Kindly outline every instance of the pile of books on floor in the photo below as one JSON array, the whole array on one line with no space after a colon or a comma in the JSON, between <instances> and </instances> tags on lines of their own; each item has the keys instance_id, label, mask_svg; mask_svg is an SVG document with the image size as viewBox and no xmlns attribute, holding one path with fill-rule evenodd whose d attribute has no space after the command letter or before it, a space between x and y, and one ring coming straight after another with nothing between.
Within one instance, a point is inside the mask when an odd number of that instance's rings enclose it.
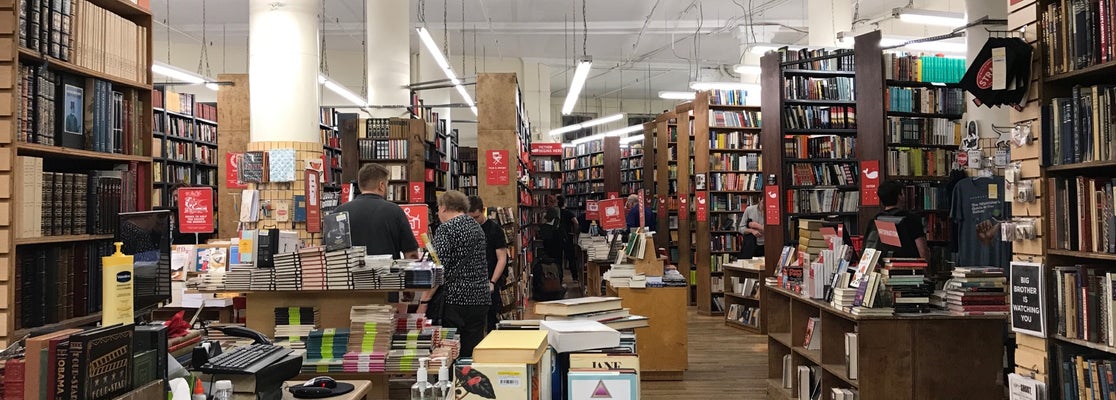
<instances>
[{"instance_id":1,"label":"pile of books on floor","mask_svg":"<svg viewBox=\"0 0 1116 400\"><path fill-rule=\"evenodd\" d=\"M894 309L896 313L924 313L930 311L930 297L933 285L927 284L924 273L928 265L926 261L920 258L885 258L882 263L886 281L885 285L891 296Z\"/></svg>"},{"instance_id":2,"label":"pile of books on floor","mask_svg":"<svg viewBox=\"0 0 1116 400\"><path fill-rule=\"evenodd\" d=\"M994 267L956 267L945 285L946 301L949 311L966 315L1008 315L1009 307L1007 303L1007 279L1002 268Z\"/></svg>"},{"instance_id":3,"label":"pile of books on floor","mask_svg":"<svg viewBox=\"0 0 1116 400\"><path fill-rule=\"evenodd\" d=\"M320 313L318 307L280 307L274 309L275 321L275 344L294 349L305 349L309 334L320 325Z\"/></svg>"},{"instance_id":4,"label":"pile of books on floor","mask_svg":"<svg viewBox=\"0 0 1116 400\"><path fill-rule=\"evenodd\" d=\"M623 308L619 297L586 297L580 298L557 300L537 303L535 307L535 313L543 317L545 321L595 321L616 330L623 330L640 328L649 326L649 321L647 317L630 314L628 309Z\"/></svg>"},{"instance_id":5,"label":"pile of books on floor","mask_svg":"<svg viewBox=\"0 0 1116 400\"><path fill-rule=\"evenodd\" d=\"M364 305L352 307L350 313L350 332L347 350L344 356L343 367L345 372L382 372L385 368L387 354L391 344L391 338L395 331L396 320L396 312L395 307L388 305Z\"/></svg>"},{"instance_id":6,"label":"pile of books on floor","mask_svg":"<svg viewBox=\"0 0 1116 400\"><path fill-rule=\"evenodd\" d=\"M350 333L348 329L336 329L331 328L314 330L309 333L306 345L306 357L303 362L302 372L307 373L325 373L344 372L343 359L349 344Z\"/></svg>"}]
</instances>

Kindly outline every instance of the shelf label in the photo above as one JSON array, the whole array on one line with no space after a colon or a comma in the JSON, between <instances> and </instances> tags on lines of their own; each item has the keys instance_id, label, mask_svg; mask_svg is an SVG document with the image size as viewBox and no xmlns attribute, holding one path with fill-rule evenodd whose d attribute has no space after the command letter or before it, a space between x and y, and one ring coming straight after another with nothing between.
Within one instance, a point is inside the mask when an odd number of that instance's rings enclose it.
<instances>
[{"instance_id":1,"label":"shelf label","mask_svg":"<svg viewBox=\"0 0 1116 400\"><path fill-rule=\"evenodd\" d=\"M779 192L778 186L773 185L765 186L765 196L764 200L765 208L765 225L781 225L780 211Z\"/></svg>"},{"instance_id":2,"label":"shelf label","mask_svg":"<svg viewBox=\"0 0 1116 400\"><path fill-rule=\"evenodd\" d=\"M1042 265L1037 263L1023 262L1012 262L1010 266L1011 309L1010 313L1013 331L1046 338L1045 327L1045 303L1043 293L1044 287Z\"/></svg>"},{"instance_id":3,"label":"shelf label","mask_svg":"<svg viewBox=\"0 0 1116 400\"><path fill-rule=\"evenodd\" d=\"M708 220L708 215L707 192L703 191L699 191L695 193L695 206L696 220L699 222L704 222Z\"/></svg>"},{"instance_id":4,"label":"shelf label","mask_svg":"<svg viewBox=\"0 0 1116 400\"><path fill-rule=\"evenodd\" d=\"M227 152L225 157L226 167L226 187L229 189L245 189L249 186L247 184L239 181L239 165L243 156L243 152Z\"/></svg>"},{"instance_id":5,"label":"shelf label","mask_svg":"<svg viewBox=\"0 0 1116 400\"><path fill-rule=\"evenodd\" d=\"M622 229L626 228L626 223L624 209L624 199L610 199L599 202L600 215L601 221L601 227L606 230Z\"/></svg>"},{"instance_id":6,"label":"shelf label","mask_svg":"<svg viewBox=\"0 0 1116 400\"><path fill-rule=\"evenodd\" d=\"M409 195L408 200L413 203L425 203L425 183L421 182L410 182L408 191Z\"/></svg>"},{"instance_id":7,"label":"shelf label","mask_svg":"<svg viewBox=\"0 0 1116 400\"><path fill-rule=\"evenodd\" d=\"M562 149L562 143L531 143L531 155L540 156L560 156L563 154Z\"/></svg>"},{"instance_id":8,"label":"shelf label","mask_svg":"<svg viewBox=\"0 0 1116 400\"><path fill-rule=\"evenodd\" d=\"M488 150L485 158L486 178L487 185L507 185L510 183L509 174L509 155L507 150Z\"/></svg>"},{"instance_id":9,"label":"shelf label","mask_svg":"<svg viewBox=\"0 0 1116 400\"><path fill-rule=\"evenodd\" d=\"M214 214L213 203L214 195L212 187L183 187L178 189L178 209L179 233L212 233L214 229Z\"/></svg>"},{"instance_id":10,"label":"shelf label","mask_svg":"<svg viewBox=\"0 0 1116 400\"><path fill-rule=\"evenodd\" d=\"M320 233L322 228L321 205L320 174L317 170L307 169L305 172L304 182L306 203L306 229L308 233Z\"/></svg>"},{"instance_id":11,"label":"shelf label","mask_svg":"<svg viewBox=\"0 0 1116 400\"><path fill-rule=\"evenodd\" d=\"M404 212L416 241L421 248L427 244L423 243L422 236L428 232L429 222L428 224L429 214L428 206L425 204L406 204L400 206Z\"/></svg>"},{"instance_id":12,"label":"shelf label","mask_svg":"<svg viewBox=\"0 0 1116 400\"><path fill-rule=\"evenodd\" d=\"M599 206L599 202L596 200L587 200L585 205L586 209L586 219L592 221L600 221Z\"/></svg>"},{"instance_id":13,"label":"shelf label","mask_svg":"<svg viewBox=\"0 0 1116 400\"><path fill-rule=\"evenodd\" d=\"M880 175L879 160L866 160L861 162L861 197L863 206L879 206L878 190L880 182Z\"/></svg>"}]
</instances>

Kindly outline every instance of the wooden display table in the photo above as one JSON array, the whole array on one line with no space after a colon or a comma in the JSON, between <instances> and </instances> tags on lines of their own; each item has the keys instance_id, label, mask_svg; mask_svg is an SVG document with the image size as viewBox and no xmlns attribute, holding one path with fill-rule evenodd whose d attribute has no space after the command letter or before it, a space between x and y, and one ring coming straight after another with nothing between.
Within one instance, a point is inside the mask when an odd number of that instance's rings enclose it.
<instances>
[{"instance_id":1,"label":"wooden display table","mask_svg":"<svg viewBox=\"0 0 1116 400\"><path fill-rule=\"evenodd\" d=\"M604 296L601 289L603 281L603 273L611 268L611 263L601 260L599 261L587 261L585 270L586 280L587 296Z\"/></svg>"},{"instance_id":2,"label":"wooden display table","mask_svg":"<svg viewBox=\"0 0 1116 400\"><path fill-rule=\"evenodd\" d=\"M856 389L861 400L988 399L1003 399L1004 388L998 381L1003 372L1004 338L1006 316L962 316L944 313L877 317L859 316L833 308L827 303L805 297L778 287L766 286L763 292L769 342L768 346L769 364L768 399L794 399L798 393L797 366L818 366L823 399L828 398L832 388ZM845 333L857 332L857 348L859 356L857 379L849 379L844 343ZM804 347L807 322L813 317L820 318L820 329L814 328L812 340L820 340L821 350L809 350ZM794 388L782 388L783 357L791 354Z\"/></svg>"},{"instance_id":3,"label":"wooden display table","mask_svg":"<svg viewBox=\"0 0 1116 400\"><path fill-rule=\"evenodd\" d=\"M647 289L615 288L608 286L609 295L621 297L622 306L629 309L631 314L644 316L649 319L649 327L636 329L637 352L639 355L641 380L658 381L675 381L683 379L684 372L688 367L687 307L688 299L688 287L645 288Z\"/></svg>"},{"instance_id":4,"label":"wooden display table","mask_svg":"<svg viewBox=\"0 0 1116 400\"><path fill-rule=\"evenodd\" d=\"M387 398L385 393L385 397L368 397L370 390L373 386L372 382L365 380L338 380L338 382L348 383L354 385L354 390L345 394L327 398L333 400L358 400ZM307 381L287 381L284 386L283 395L282 400L298 400L285 388L305 383Z\"/></svg>"}]
</instances>

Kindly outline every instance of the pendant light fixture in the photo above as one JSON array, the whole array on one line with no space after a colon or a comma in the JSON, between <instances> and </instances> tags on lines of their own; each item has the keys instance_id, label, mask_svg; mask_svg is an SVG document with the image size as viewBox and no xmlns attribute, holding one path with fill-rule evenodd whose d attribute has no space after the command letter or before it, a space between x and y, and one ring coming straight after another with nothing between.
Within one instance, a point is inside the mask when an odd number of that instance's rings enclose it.
<instances>
[{"instance_id":1,"label":"pendant light fixture","mask_svg":"<svg viewBox=\"0 0 1116 400\"><path fill-rule=\"evenodd\" d=\"M574 75L567 92L566 98L563 104L562 111L563 116L571 114L577 102L578 97L583 89L592 65L592 58L587 55L587 29L586 0L582 0L583 41L582 49L583 53L577 64Z\"/></svg>"}]
</instances>

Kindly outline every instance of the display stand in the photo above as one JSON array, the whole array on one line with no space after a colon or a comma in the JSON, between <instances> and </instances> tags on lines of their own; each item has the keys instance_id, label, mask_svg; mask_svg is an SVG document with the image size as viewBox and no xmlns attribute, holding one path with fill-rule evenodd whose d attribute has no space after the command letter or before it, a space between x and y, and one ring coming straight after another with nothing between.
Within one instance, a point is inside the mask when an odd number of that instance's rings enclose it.
<instances>
[{"instance_id":1,"label":"display stand","mask_svg":"<svg viewBox=\"0 0 1116 400\"><path fill-rule=\"evenodd\" d=\"M631 314L648 317L649 327L636 329L636 343L640 361L640 371L641 381L676 381L683 380L684 371L688 369L688 337L686 320L687 316L688 289L684 287L640 288L615 288L608 286L608 295L620 297L624 308L628 308Z\"/></svg>"}]
</instances>

